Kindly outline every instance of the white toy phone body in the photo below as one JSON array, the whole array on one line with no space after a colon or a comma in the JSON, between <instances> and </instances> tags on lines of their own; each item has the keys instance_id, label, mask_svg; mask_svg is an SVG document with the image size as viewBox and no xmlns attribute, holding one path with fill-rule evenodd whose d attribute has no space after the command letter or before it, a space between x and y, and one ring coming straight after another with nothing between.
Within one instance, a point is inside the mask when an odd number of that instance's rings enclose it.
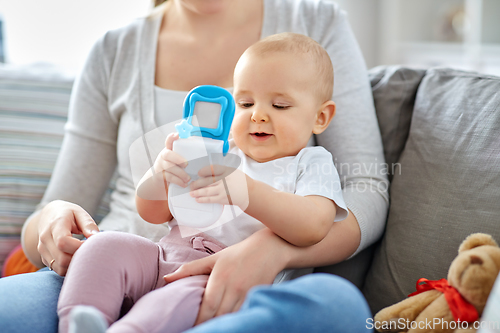
<instances>
[{"instance_id":1,"label":"white toy phone body","mask_svg":"<svg viewBox=\"0 0 500 333\"><path fill-rule=\"evenodd\" d=\"M198 203L189 193L189 188L183 188L175 184L170 184L168 194L169 206L172 214L176 219L179 224L196 228L201 228L209 226L218 220L222 213L224 206L216 203ZM209 156L222 156L223 141L207 138L193 136L186 139L180 139L174 142L173 147L173 151L178 153L188 160L188 165L185 170L191 178L191 182L199 178L198 171L203 167L212 164L219 164Z\"/></svg>"},{"instance_id":2,"label":"white toy phone body","mask_svg":"<svg viewBox=\"0 0 500 333\"><path fill-rule=\"evenodd\" d=\"M201 168L211 165L223 164L223 157L227 152L229 146L227 141L234 113L234 101L231 94L225 89L214 86L199 86L190 91L184 102L184 120L176 126L180 138L173 143L173 151L184 157L189 162L185 170L191 178L191 182L199 178L198 173ZM183 188L174 184L170 184L168 190L168 202L170 211L176 220L178 224L195 228L202 228L210 226L219 219L224 209L224 205L213 203L198 203L189 193L189 187Z\"/></svg>"}]
</instances>

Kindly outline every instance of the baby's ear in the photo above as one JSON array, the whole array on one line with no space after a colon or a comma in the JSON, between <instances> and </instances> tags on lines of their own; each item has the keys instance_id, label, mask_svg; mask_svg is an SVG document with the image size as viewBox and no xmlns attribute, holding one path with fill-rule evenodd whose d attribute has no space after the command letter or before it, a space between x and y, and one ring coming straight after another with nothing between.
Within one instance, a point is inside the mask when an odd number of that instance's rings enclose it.
<instances>
[{"instance_id":1,"label":"baby's ear","mask_svg":"<svg viewBox=\"0 0 500 333\"><path fill-rule=\"evenodd\" d=\"M336 106L334 102L330 100L322 104L316 115L316 120L315 125L313 129L313 133L315 134L319 134L321 133L327 128L335 114L336 108Z\"/></svg>"}]
</instances>

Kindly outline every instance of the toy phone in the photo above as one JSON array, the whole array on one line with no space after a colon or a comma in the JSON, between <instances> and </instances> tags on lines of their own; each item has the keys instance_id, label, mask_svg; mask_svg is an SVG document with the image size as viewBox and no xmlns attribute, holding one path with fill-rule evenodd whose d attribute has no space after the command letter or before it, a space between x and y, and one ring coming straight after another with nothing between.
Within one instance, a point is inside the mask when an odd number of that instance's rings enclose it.
<instances>
[{"instance_id":1,"label":"toy phone","mask_svg":"<svg viewBox=\"0 0 500 333\"><path fill-rule=\"evenodd\" d=\"M205 166L224 163L222 160L229 148L228 138L235 111L235 104L232 95L225 89L217 86L203 85L195 88L190 91L184 100L183 113L184 120L175 126L179 134L179 139L173 142L173 150L188 160L188 166L184 169L190 176L192 181L198 179L198 171ZM208 227L219 219L223 211L223 205L210 203L198 203L189 193L189 188L183 188L174 184L169 184L168 199L170 211L180 225L198 228Z\"/></svg>"}]
</instances>

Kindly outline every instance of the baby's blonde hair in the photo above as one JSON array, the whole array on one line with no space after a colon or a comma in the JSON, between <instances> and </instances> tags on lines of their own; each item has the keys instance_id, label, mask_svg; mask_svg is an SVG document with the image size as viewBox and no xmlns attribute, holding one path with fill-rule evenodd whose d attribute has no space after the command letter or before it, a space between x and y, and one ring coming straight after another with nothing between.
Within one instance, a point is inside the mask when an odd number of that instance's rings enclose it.
<instances>
[{"instance_id":1,"label":"baby's blonde hair","mask_svg":"<svg viewBox=\"0 0 500 333\"><path fill-rule=\"evenodd\" d=\"M257 55L263 55L276 52L288 52L296 54L302 54L308 56L314 63L317 69L317 77L315 90L324 103L332 98L333 90L334 72L331 60L325 49L317 42L311 38L301 34L285 32L269 36L252 45L246 52L250 52Z\"/></svg>"}]
</instances>

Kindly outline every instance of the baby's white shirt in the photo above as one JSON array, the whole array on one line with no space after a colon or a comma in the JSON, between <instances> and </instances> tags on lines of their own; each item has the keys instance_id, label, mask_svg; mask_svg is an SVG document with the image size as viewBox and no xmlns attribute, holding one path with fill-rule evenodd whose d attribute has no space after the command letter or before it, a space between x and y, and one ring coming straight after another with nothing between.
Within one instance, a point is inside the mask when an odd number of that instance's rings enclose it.
<instances>
[{"instance_id":1,"label":"baby's white shirt","mask_svg":"<svg viewBox=\"0 0 500 333\"><path fill-rule=\"evenodd\" d=\"M281 191L302 196L316 195L325 197L333 201L337 206L337 212L334 221L340 221L347 217L348 211L342 195L342 191L339 177L333 162L331 154L322 147L305 147L295 156L290 156L263 163L257 162L246 155L230 140L229 154L237 155L242 162L237 168L253 179L260 181ZM198 229L206 234L215 238L227 246L235 244L245 239L255 232L265 227L260 221L242 211L239 207L226 205L219 220L210 227ZM178 225L174 218L169 226ZM187 237L189 233L180 231L182 235Z\"/></svg>"},{"instance_id":2,"label":"baby's white shirt","mask_svg":"<svg viewBox=\"0 0 500 333\"><path fill-rule=\"evenodd\" d=\"M229 154L237 155L242 160L238 168L251 178L262 182L280 191L291 193L302 196L316 195L331 199L337 206L337 211L334 221L340 221L346 218L348 214L348 210L343 198L340 180L331 155L327 150L319 146L303 148L297 155L285 157L262 163L256 161L246 155L230 140ZM245 213L239 207L226 205L219 220L210 227L198 229L206 234L215 238L227 246L235 244L248 237L265 226L260 221ZM173 91L155 87L155 97L157 109L161 106L180 107L179 102L186 93L178 91ZM157 112L157 121L163 123L175 120L164 118L168 113ZM174 219L168 223L172 226L177 225L177 221ZM181 231L182 236L187 236L189 231Z\"/></svg>"}]
</instances>

